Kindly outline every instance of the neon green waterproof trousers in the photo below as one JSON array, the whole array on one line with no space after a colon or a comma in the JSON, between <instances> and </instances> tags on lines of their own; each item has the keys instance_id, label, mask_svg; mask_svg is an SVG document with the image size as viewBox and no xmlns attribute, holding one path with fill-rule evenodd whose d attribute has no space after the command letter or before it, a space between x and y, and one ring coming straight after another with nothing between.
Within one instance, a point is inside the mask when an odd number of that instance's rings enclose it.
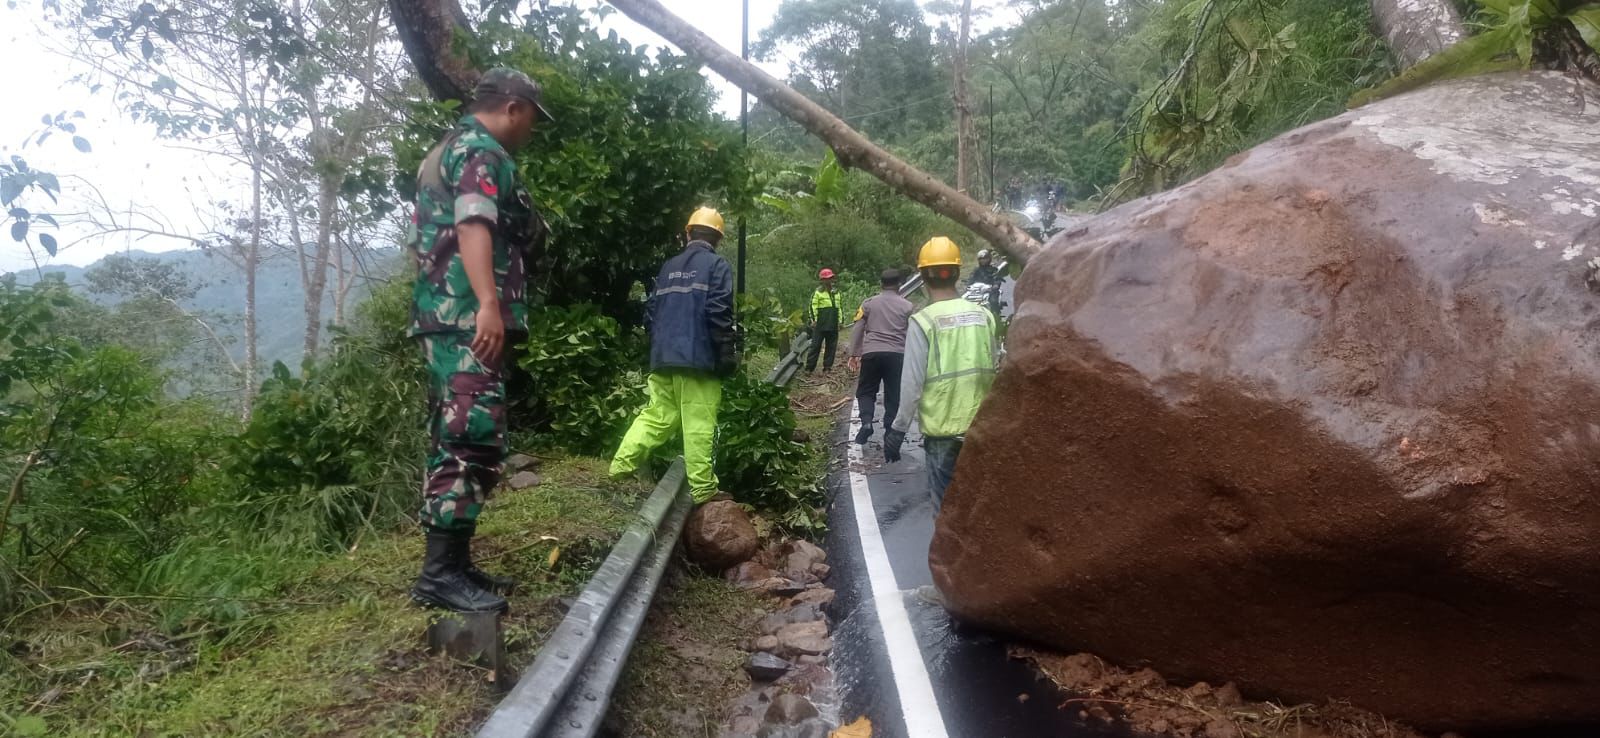
<instances>
[{"instance_id":1,"label":"neon green waterproof trousers","mask_svg":"<svg viewBox=\"0 0 1600 738\"><path fill-rule=\"evenodd\" d=\"M674 371L652 373L648 380L649 400L646 407L631 425L611 463L611 476L629 475L645 464L654 450L668 441L681 430L687 479L695 502L703 504L717 493L719 484L713 468L713 446L722 391L721 381L717 377L697 372Z\"/></svg>"}]
</instances>

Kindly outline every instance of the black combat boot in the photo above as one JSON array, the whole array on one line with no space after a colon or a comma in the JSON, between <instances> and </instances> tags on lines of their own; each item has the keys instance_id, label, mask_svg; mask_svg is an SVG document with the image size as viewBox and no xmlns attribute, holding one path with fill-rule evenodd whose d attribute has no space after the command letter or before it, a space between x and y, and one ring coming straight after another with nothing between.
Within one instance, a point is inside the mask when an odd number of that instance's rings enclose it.
<instances>
[{"instance_id":1,"label":"black combat boot","mask_svg":"<svg viewBox=\"0 0 1600 738\"><path fill-rule=\"evenodd\" d=\"M509 577L491 575L478 568L473 562L471 554L471 539L475 537L476 525L467 528L467 535L457 540L456 545L460 547L457 554L464 565L463 570L467 578L474 584L481 588L502 596L508 596L514 593L517 581Z\"/></svg>"},{"instance_id":2,"label":"black combat boot","mask_svg":"<svg viewBox=\"0 0 1600 738\"><path fill-rule=\"evenodd\" d=\"M422 605L460 612L506 611L508 603L501 597L480 587L468 578L464 570L465 560L462 554L472 533L468 530L443 530L425 526L426 549L422 570L411 591L412 599Z\"/></svg>"},{"instance_id":3,"label":"black combat boot","mask_svg":"<svg viewBox=\"0 0 1600 738\"><path fill-rule=\"evenodd\" d=\"M873 434L873 425L863 425L855 437L854 442L858 445L866 445Z\"/></svg>"}]
</instances>

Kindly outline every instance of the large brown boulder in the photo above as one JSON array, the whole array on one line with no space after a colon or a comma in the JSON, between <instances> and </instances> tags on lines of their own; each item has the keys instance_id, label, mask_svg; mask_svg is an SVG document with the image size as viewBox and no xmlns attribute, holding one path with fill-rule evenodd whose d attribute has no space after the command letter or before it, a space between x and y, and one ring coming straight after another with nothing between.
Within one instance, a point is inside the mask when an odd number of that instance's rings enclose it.
<instances>
[{"instance_id":1,"label":"large brown boulder","mask_svg":"<svg viewBox=\"0 0 1600 738\"><path fill-rule=\"evenodd\" d=\"M1585 263L1600 253L1600 89L1548 73L1479 78L1440 85L1289 133L1174 191L1123 206L1057 238L1022 274L1005 365L964 451L931 548L934 577L958 615L1033 639L1190 679L1237 682L1248 694L1298 700L1340 698L1425 727L1482 728L1600 720L1600 297L1585 287Z\"/></svg>"},{"instance_id":2,"label":"large brown boulder","mask_svg":"<svg viewBox=\"0 0 1600 738\"><path fill-rule=\"evenodd\" d=\"M749 560L756 552L759 545L758 534L748 514L736 503L725 499L699 505L692 513L686 525L685 534L688 553L692 561L713 572L721 572Z\"/></svg>"}]
</instances>

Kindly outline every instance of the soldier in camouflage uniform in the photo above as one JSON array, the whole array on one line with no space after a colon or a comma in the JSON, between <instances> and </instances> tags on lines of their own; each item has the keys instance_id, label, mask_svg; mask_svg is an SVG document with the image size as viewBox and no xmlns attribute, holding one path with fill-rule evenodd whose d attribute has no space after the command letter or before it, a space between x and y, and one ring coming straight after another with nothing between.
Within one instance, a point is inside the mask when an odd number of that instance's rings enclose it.
<instances>
[{"instance_id":1,"label":"soldier in camouflage uniform","mask_svg":"<svg viewBox=\"0 0 1600 738\"><path fill-rule=\"evenodd\" d=\"M514 586L510 579L489 576L472 565L470 548L477 517L499 480L507 449L504 369L508 345L527 332L526 273L547 229L518 178L511 152L528 143L535 121L552 119L540 103L540 87L522 72L499 67L484 74L465 115L424 160L419 169L416 202L407 242L418 263L410 332L420 343L428 371L431 444L427 460L420 520L426 534L427 548L421 574L410 593L418 603L459 611L503 611L508 605L500 595Z\"/></svg>"}]
</instances>

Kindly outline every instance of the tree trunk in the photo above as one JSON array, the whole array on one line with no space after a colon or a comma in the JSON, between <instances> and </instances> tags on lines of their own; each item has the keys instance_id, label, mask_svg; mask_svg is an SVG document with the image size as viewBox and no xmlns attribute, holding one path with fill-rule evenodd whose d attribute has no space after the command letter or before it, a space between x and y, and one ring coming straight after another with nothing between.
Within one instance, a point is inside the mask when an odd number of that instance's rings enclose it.
<instances>
[{"instance_id":1,"label":"tree trunk","mask_svg":"<svg viewBox=\"0 0 1600 738\"><path fill-rule=\"evenodd\" d=\"M1372 0L1372 9L1380 32L1401 70L1412 66L1460 41L1467 33L1460 13L1452 0Z\"/></svg>"},{"instance_id":2,"label":"tree trunk","mask_svg":"<svg viewBox=\"0 0 1600 738\"><path fill-rule=\"evenodd\" d=\"M960 28L955 59L955 103L957 119L957 147L956 190L968 194L973 132L968 71L968 51L971 28L971 0L963 0L960 19Z\"/></svg>"},{"instance_id":3,"label":"tree trunk","mask_svg":"<svg viewBox=\"0 0 1600 738\"><path fill-rule=\"evenodd\" d=\"M967 227L1016 260L1025 262L1042 248L1036 239L987 207L880 148L831 113L778 80L715 43L707 36L671 13L655 0L611 0L611 4L637 22L677 45L683 51L702 60L707 66L798 124L830 145L842 165L863 169L899 192Z\"/></svg>"},{"instance_id":4,"label":"tree trunk","mask_svg":"<svg viewBox=\"0 0 1600 738\"><path fill-rule=\"evenodd\" d=\"M241 416L247 423L252 415L258 364L257 347L257 315L256 288L262 236L263 209L262 200L264 162L261 150L260 132L256 124L255 114L247 103L244 116L251 163L251 220L248 244L241 260L245 286L244 334L245 348L241 394ZM239 56L240 88L243 98L247 100L250 88L245 56L241 52Z\"/></svg>"},{"instance_id":5,"label":"tree trunk","mask_svg":"<svg viewBox=\"0 0 1600 738\"><path fill-rule=\"evenodd\" d=\"M456 32L470 33L470 27L458 0L389 0L390 9L401 41L422 80L432 94L440 100L466 100L481 71L475 68L470 59L454 50L454 41Z\"/></svg>"}]
</instances>

